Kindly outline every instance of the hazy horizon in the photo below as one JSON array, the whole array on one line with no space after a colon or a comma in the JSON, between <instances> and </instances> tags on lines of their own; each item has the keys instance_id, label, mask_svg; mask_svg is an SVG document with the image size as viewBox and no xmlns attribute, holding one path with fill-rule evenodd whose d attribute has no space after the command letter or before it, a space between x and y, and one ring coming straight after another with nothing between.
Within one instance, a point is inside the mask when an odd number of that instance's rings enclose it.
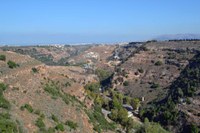
<instances>
[{"instance_id":1,"label":"hazy horizon","mask_svg":"<svg viewBox=\"0 0 200 133\"><path fill-rule=\"evenodd\" d=\"M22 45L45 44L61 44L88 43L111 43L149 40L167 34L173 35L174 34L200 34L200 18L198 14L200 11L199 5L200 1L196 0L191 1L171 0L163 2L158 0L148 1L134 1L130 0L122 1L116 1L112 0L108 1L103 0L99 1L80 1L82 0L72 1L59 0L57 1L50 0L38 1L40 0L30 1L20 0L18 1L7 1L1 2L0 9L0 15L1 19L0 24L0 45L7 44Z\"/></svg>"}]
</instances>

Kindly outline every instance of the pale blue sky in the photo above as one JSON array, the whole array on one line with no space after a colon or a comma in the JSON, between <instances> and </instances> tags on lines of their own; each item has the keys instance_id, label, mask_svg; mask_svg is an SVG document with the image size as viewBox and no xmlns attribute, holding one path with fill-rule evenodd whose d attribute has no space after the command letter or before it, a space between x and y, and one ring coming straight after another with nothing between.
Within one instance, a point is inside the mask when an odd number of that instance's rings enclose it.
<instances>
[{"instance_id":1,"label":"pale blue sky","mask_svg":"<svg viewBox=\"0 0 200 133\"><path fill-rule=\"evenodd\" d=\"M69 43L92 42L96 43L103 42L107 42L109 43L114 42L133 41L150 39L158 35L167 34L183 34L185 33L200 34L200 7L199 9L200 1L198 0L125 0L0 0L0 44L29 44L46 43L44 44L53 43Z\"/></svg>"}]
</instances>

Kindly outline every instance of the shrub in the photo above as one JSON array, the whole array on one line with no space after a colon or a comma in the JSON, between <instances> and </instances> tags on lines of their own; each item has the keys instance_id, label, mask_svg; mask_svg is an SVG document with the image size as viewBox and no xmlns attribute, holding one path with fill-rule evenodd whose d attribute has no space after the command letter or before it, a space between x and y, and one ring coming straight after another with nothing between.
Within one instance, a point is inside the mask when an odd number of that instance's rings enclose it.
<instances>
[{"instance_id":1,"label":"shrub","mask_svg":"<svg viewBox=\"0 0 200 133\"><path fill-rule=\"evenodd\" d=\"M9 109L10 109L10 105L11 106L9 102L10 101L8 101L2 96L0 96L0 108Z\"/></svg>"},{"instance_id":2,"label":"shrub","mask_svg":"<svg viewBox=\"0 0 200 133\"><path fill-rule=\"evenodd\" d=\"M0 108L9 109L10 108L10 104L9 101L6 100L3 95L3 90L4 92L7 88L7 85L3 84L5 83L0 83Z\"/></svg>"},{"instance_id":3,"label":"shrub","mask_svg":"<svg viewBox=\"0 0 200 133\"><path fill-rule=\"evenodd\" d=\"M31 105L27 104L25 104L25 105L20 107L20 108L23 112L24 109L28 109L26 110L31 113L34 111Z\"/></svg>"},{"instance_id":4,"label":"shrub","mask_svg":"<svg viewBox=\"0 0 200 133\"><path fill-rule=\"evenodd\" d=\"M156 62L155 63L156 66L161 66L163 64L162 61L158 61Z\"/></svg>"},{"instance_id":5,"label":"shrub","mask_svg":"<svg viewBox=\"0 0 200 133\"><path fill-rule=\"evenodd\" d=\"M41 117L39 117L36 121L35 125L39 128L41 129L45 128L45 125Z\"/></svg>"},{"instance_id":6,"label":"shrub","mask_svg":"<svg viewBox=\"0 0 200 133\"><path fill-rule=\"evenodd\" d=\"M69 104L70 98L71 97L67 94L63 94L65 95L61 95L62 100L67 104Z\"/></svg>"},{"instance_id":7,"label":"shrub","mask_svg":"<svg viewBox=\"0 0 200 133\"><path fill-rule=\"evenodd\" d=\"M56 125L55 129L59 131L60 129L60 131L64 131L65 130L63 125L64 124L60 123Z\"/></svg>"},{"instance_id":8,"label":"shrub","mask_svg":"<svg viewBox=\"0 0 200 133\"><path fill-rule=\"evenodd\" d=\"M4 55L0 55L0 60L2 61L6 61L6 56Z\"/></svg>"},{"instance_id":9,"label":"shrub","mask_svg":"<svg viewBox=\"0 0 200 133\"><path fill-rule=\"evenodd\" d=\"M42 113L40 116L43 120L45 117L46 116Z\"/></svg>"},{"instance_id":10,"label":"shrub","mask_svg":"<svg viewBox=\"0 0 200 133\"><path fill-rule=\"evenodd\" d=\"M128 86L129 84L128 80L127 82L126 80L123 84L124 86Z\"/></svg>"},{"instance_id":11,"label":"shrub","mask_svg":"<svg viewBox=\"0 0 200 133\"><path fill-rule=\"evenodd\" d=\"M67 120L65 124L70 127L70 129L76 130L77 126L78 127L77 123L76 123L72 121L68 120L68 122Z\"/></svg>"},{"instance_id":12,"label":"shrub","mask_svg":"<svg viewBox=\"0 0 200 133\"><path fill-rule=\"evenodd\" d=\"M150 49L146 48L148 47L142 46L139 48L143 51L148 51Z\"/></svg>"},{"instance_id":13,"label":"shrub","mask_svg":"<svg viewBox=\"0 0 200 133\"><path fill-rule=\"evenodd\" d=\"M131 100L131 98L127 96L125 96L123 100L123 103L128 104L130 104Z\"/></svg>"},{"instance_id":14,"label":"shrub","mask_svg":"<svg viewBox=\"0 0 200 133\"><path fill-rule=\"evenodd\" d=\"M0 132L5 133L18 133L19 131L18 132L19 129L17 127L16 122L15 124L12 120L11 122L10 115L11 114L5 113L0 113Z\"/></svg>"},{"instance_id":15,"label":"shrub","mask_svg":"<svg viewBox=\"0 0 200 133\"><path fill-rule=\"evenodd\" d=\"M58 122L59 121L57 117L56 116L52 114L52 116L51 117L53 121Z\"/></svg>"},{"instance_id":16,"label":"shrub","mask_svg":"<svg viewBox=\"0 0 200 133\"><path fill-rule=\"evenodd\" d=\"M199 133L200 130L199 129L197 125L192 124L192 125L189 126L189 132L192 133Z\"/></svg>"},{"instance_id":17,"label":"shrub","mask_svg":"<svg viewBox=\"0 0 200 133\"><path fill-rule=\"evenodd\" d=\"M143 73L144 71L141 67L140 69L139 67L138 72Z\"/></svg>"},{"instance_id":18,"label":"shrub","mask_svg":"<svg viewBox=\"0 0 200 133\"><path fill-rule=\"evenodd\" d=\"M112 108L120 109L122 106L123 99L121 102L120 99L119 99L115 96L114 96L112 102Z\"/></svg>"},{"instance_id":19,"label":"shrub","mask_svg":"<svg viewBox=\"0 0 200 133\"><path fill-rule=\"evenodd\" d=\"M128 120L128 114L127 110L122 107L118 109L113 109L111 110L111 114L108 115L112 120L116 122L121 124L122 126L126 126L126 124Z\"/></svg>"},{"instance_id":20,"label":"shrub","mask_svg":"<svg viewBox=\"0 0 200 133\"><path fill-rule=\"evenodd\" d=\"M66 82L65 85L66 87L71 86L71 83L70 82Z\"/></svg>"},{"instance_id":21,"label":"shrub","mask_svg":"<svg viewBox=\"0 0 200 133\"><path fill-rule=\"evenodd\" d=\"M92 92L99 93L100 84L98 82L96 83L92 82L94 83L87 84L84 88L87 90L90 90Z\"/></svg>"},{"instance_id":22,"label":"shrub","mask_svg":"<svg viewBox=\"0 0 200 133\"><path fill-rule=\"evenodd\" d=\"M38 69L36 68L32 68L32 72L34 73L38 73Z\"/></svg>"},{"instance_id":23,"label":"shrub","mask_svg":"<svg viewBox=\"0 0 200 133\"><path fill-rule=\"evenodd\" d=\"M35 112L34 113L38 115L42 114L41 113L40 110L35 110Z\"/></svg>"},{"instance_id":24,"label":"shrub","mask_svg":"<svg viewBox=\"0 0 200 133\"><path fill-rule=\"evenodd\" d=\"M10 68L12 69L18 67L20 66L14 62L9 60L7 63L9 67Z\"/></svg>"},{"instance_id":25,"label":"shrub","mask_svg":"<svg viewBox=\"0 0 200 133\"><path fill-rule=\"evenodd\" d=\"M0 83L0 90L1 92L6 90L8 86L9 85L3 84L5 83Z\"/></svg>"},{"instance_id":26,"label":"shrub","mask_svg":"<svg viewBox=\"0 0 200 133\"><path fill-rule=\"evenodd\" d=\"M131 100L131 106L134 108L132 109L136 109L135 110L139 108L140 104L140 100L138 98L134 98L132 99Z\"/></svg>"},{"instance_id":27,"label":"shrub","mask_svg":"<svg viewBox=\"0 0 200 133\"><path fill-rule=\"evenodd\" d=\"M48 133L55 133L55 128L50 127L47 132Z\"/></svg>"},{"instance_id":28,"label":"shrub","mask_svg":"<svg viewBox=\"0 0 200 133\"><path fill-rule=\"evenodd\" d=\"M139 75L139 72L135 72L135 75Z\"/></svg>"},{"instance_id":29,"label":"shrub","mask_svg":"<svg viewBox=\"0 0 200 133\"><path fill-rule=\"evenodd\" d=\"M155 83L153 83L150 88L156 88L154 89L159 88L160 85Z\"/></svg>"}]
</instances>

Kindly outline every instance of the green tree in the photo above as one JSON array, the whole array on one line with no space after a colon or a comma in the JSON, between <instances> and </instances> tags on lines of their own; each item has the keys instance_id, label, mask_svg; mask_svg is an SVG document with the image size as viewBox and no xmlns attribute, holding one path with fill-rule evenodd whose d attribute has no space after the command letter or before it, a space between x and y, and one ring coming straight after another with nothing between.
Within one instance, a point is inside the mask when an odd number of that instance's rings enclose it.
<instances>
[{"instance_id":1,"label":"green tree","mask_svg":"<svg viewBox=\"0 0 200 133\"><path fill-rule=\"evenodd\" d=\"M118 112L118 119L119 123L123 125L125 127L128 120L128 113L126 109L122 108L120 108Z\"/></svg>"},{"instance_id":2,"label":"green tree","mask_svg":"<svg viewBox=\"0 0 200 133\"><path fill-rule=\"evenodd\" d=\"M191 125L190 126L190 133L199 133L199 129L198 126L197 126L193 124Z\"/></svg>"},{"instance_id":3,"label":"green tree","mask_svg":"<svg viewBox=\"0 0 200 133\"><path fill-rule=\"evenodd\" d=\"M87 90L90 90L92 92L99 93L100 83L98 82L95 82L87 84L84 88Z\"/></svg>"},{"instance_id":4,"label":"green tree","mask_svg":"<svg viewBox=\"0 0 200 133\"><path fill-rule=\"evenodd\" d=\"M125 127L126 129L126 133L130 133L132 128L133 128L134 124L133 119L132 118L128 118L128 122L127 120Z\"/></svg>"},{"instance_id":5,"label":"green tree","mask_svg":"<svg viewBox=\"0 0 200 133\"><path fill-rule=\"evenodd\" d=\"M123 104L123 101L124 95L120 93L118 93L115 95L120 103Z\"/></svg>"},{"instance_id":6,"label":"green tree","mask_svg":"<svg viewBox=\"0 0 200 133\"><path fill-rule=\"evenodd\" d=\"M118 117L118 110L116 109L112 109L111 112L110 118L115 121L117 121Z\"/></svg>"},{"instance_id":7,"label":"green tree","mask_svg":"<svg viewBox=\"0 0 200 133\"><path fill-rule=\"evenodd\" d=\"M122 104L121 103L117 98L115 95L113 98L112 105L113 103L113 107L114 109L118 109L122 108Z\"/></svg>"},{"instance_id":8,"label":"green tree","mask_svg":"<svg viewBox=\"0 0 200 133\"><path fill-rule=\"evenodd\" d=\"M103 69L98 68L97 70L96 68L96 73L100 80L101 81L106 80L111 74L111 73Z\"/></svg>"},{"instance_id":9,"label":"green tree","mask_svg":"<svg viewBox=\"0 0 200 133\"><path fill-rule=\"evenodd\" d=\"M95 104L102 106L103 102L103 101L102 97L98 95L97 97L96 95L95 101L94 99Z\"/></svg>"},{"instance_id":10,"label":"green tree","mask_svg":"<svg viewBox=\"0 0 200 133\"><path fill-rule=\"evenodd\" d=\"M146 117L144 121L144 126L140 127L142 128L138 130L137 133L168 133L168 131L167 131L161 127L158 123L150 122L149 121Z\"/></svg>"},{"instance_id":11,"label":"green tree","mask_svg":"<svg viewBox=\"0 0 200 133\"><path fill-rule=\"evenodd\" d=\"M138 109L140 105L140 100L138 98L134 98L132 99L131 100L131 106L132 106L134 110Z\"/></svg>"},{"instance_id":12,"label":"green tree","mask_svg":"<svg viewBox=\"0 0 200 133\"><path fill-rule=\"evenodd\" d=\"M127 96L125 96L123 100L124 103L126 104L130 104L131 102L131 98Z\"/></svg>"}]
</instances>

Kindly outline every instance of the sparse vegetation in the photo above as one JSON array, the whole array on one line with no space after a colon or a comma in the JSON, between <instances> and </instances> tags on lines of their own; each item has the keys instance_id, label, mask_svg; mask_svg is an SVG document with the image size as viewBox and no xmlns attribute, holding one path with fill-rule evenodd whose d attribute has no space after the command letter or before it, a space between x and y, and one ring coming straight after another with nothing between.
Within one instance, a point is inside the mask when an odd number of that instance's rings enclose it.
<instances>
[{"instance_id":1,"label":"sparse vegetation","mask_svg":"<svg viewBox=\"0 0 200 133\"><path fill-rule=\"evenodd\" d=\"M46 84L44 88L44 90L53 96L57 97L61 95L60 90L59 92L59 88L53 81L51 82Z\"/></svg>"},{"instance_id":2,"label":"sparse vegetation","mask_svg":"<svg viewBox=\"0 0 200 133\"><path fill-rule=\"evenodd\" d=\"M49 81L46 85L45 83L44 90L49 93L52 97L52 99L58 98L59 97L67 104L69 104L71 101L72 105L75 101L78 103L82 106L83 106L81 102L74 96L70 96L72 95L66 93L61 90L58 84L57 84L53 81Z\"/></svg>"},{"instance_id":3,"label":"sparse vegetation","mask_svg":"<svg viewBox=\"0 0 200 133\"><path fill-rule=\"evenodd\" d=\"M101 107L97 105L95 106L93 111L87 111L87 113L90 119L90 122L93 123L94 127L94 130L98 132L102 132L102 130L114 130L115 128L115 124L113 123L109 123L105 118L101 111Z\"/></svg>"}]
</instances>

